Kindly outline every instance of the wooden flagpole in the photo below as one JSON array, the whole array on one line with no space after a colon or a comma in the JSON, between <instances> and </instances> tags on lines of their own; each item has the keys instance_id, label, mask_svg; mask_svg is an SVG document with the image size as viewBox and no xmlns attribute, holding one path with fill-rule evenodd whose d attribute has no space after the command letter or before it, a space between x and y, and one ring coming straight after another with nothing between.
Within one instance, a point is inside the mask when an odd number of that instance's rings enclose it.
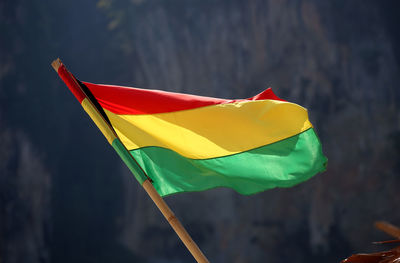
<instances>
[{"instance_id":1,"label":"wooden flagpole","mask_svg":"<svg viewBox=\"0 0 400 263\"><path fill-rule=\"evenodd\" d=\"M179 220L156 190L150 180L127 149L123 146L115 132L108 122L104 118L92 101L89 98L78 82L60 61L60 59L57 59L52 62L52 66L81 104L91 118L131 171L153 201L192 255L198 263L209 263L208 260L188 233Z\"/></svg>"}]
</instances>

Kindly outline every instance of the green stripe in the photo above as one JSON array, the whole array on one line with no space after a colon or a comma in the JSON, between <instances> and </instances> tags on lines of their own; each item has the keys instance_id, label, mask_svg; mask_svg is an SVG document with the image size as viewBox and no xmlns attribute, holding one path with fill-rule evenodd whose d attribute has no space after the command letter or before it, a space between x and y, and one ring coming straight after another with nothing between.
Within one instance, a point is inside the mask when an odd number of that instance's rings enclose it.
<instances>
[{"instance_id":1,"label":"green stripe","mask_svg":"<svg viewBox=\"0 0 400 263\"><path fill-rule=\"evenodd\" d=\"M112 143L112 146L133 174L140 184L142 184L147 178L143 171L136 161L134 160L129 152L123 145L119 139L115 139Z\"/></svg>"},{"instance_id":2,"label":"green stripe","mask_svg":"<svg viewBox=\"0 0 400 263\"><path fill-rule=\"evenodd\" d=\"M147 147L129 151L139 164L152 179L155 188L162 197L175 193L206 190L217 187L229 187L244 195L252 194L276 187L290 187L308 179L317 173L325 170L327 159L322 152L319 140L312 128L297 135L281 141L244 152L228 156L202 160L186 158L168 149L157 147Z\"/></svg>"}]
</instances>

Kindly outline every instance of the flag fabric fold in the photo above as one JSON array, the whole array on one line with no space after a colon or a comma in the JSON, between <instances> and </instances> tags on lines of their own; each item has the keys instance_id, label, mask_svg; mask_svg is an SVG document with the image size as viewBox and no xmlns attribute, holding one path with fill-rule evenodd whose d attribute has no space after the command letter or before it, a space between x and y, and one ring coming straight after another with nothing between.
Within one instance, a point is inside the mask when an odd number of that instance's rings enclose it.
<instances>
[{"instance_id":1,"label":"flag fabric fold","mask_svg":"<svg viewBox=\"0 0 400 263\"><path fill-rule=\"evenodd\" d=\"M151 180L158 193L162 196L183 192L200 191L218 187L229 187L242 194L252 194L276 187L290 187L308 179L317 173L325 170L327 159L322 152L320 142L308 118L307 110L300 106L280 99L269 89L249 99L230 100L153 90L149 90L109 85L102 85L83 82L81 86L91 99L115 132L119 142L126 148ZM113 145L113 136L109 141Z\"/></svg>"}]
</instances>

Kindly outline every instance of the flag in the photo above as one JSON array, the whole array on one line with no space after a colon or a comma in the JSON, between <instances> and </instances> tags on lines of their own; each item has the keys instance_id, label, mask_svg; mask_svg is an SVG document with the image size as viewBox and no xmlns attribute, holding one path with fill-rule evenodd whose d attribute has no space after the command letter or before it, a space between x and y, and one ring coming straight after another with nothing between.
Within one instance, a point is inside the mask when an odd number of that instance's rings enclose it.
<instances>
[{"instance_id":1,"label":"flag","mask_svg":"<svg viewBox=\"0 0 400 263\"><path fill-rule=\"evenodd\" d=\"M320 142L308 118L307 110L299 105L285 101L279 98L269 89L249 99L231 100L154 90L150 90L110 85L102 85L85 82L80 82L81 87L89 98L80 100L84 109L88 99L92 101L116 133L118 140L114 140L114 136L109 136L109 141L115 148L124 147L129 151L146 175L151 179L156 190L162 196L183 192L200 191L218 187L229 187L244 195L252 194L276 187L291 187L310 178L317 173L325 170L327 159L322 152Z\"/></svg>"}]
</instances>

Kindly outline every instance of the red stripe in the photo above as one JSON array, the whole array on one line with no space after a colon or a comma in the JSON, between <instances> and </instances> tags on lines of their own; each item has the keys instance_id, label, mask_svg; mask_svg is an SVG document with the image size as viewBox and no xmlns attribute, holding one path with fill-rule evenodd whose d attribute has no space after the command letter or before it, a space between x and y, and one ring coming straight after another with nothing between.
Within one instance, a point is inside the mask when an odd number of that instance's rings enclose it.
<instances>
[{"instance_id":1,"label":"red stripe","mask_svg":"<svg viewBox=\"0 0 400 263\"><path fill-rule=\"evenodd\" d=\"M208 97L193 95L169 92L157 90L150 90L110 85L101 85L84 82L84 83L96 98L102 107L116 114L127 114L131 115L163 113L184 110L193 109L206 106L242 101L244 100L231 100ZM268 89L257 95L246 100L263 100L267 99L280 100L272 91L269 87Z\"/></svg>"},{"instance_id":2,"label":"red stripe","mask_svg":"<svg viewBox=\"0 0 400 263\"><path fill-rule=\"evenodd\" d=\"M86 96L83 92L74 78L71 74L62 63L58 70L58 73L60 77L64 82L76 98L79 102L80 104Z\"/></svg>"}]
</instances>

